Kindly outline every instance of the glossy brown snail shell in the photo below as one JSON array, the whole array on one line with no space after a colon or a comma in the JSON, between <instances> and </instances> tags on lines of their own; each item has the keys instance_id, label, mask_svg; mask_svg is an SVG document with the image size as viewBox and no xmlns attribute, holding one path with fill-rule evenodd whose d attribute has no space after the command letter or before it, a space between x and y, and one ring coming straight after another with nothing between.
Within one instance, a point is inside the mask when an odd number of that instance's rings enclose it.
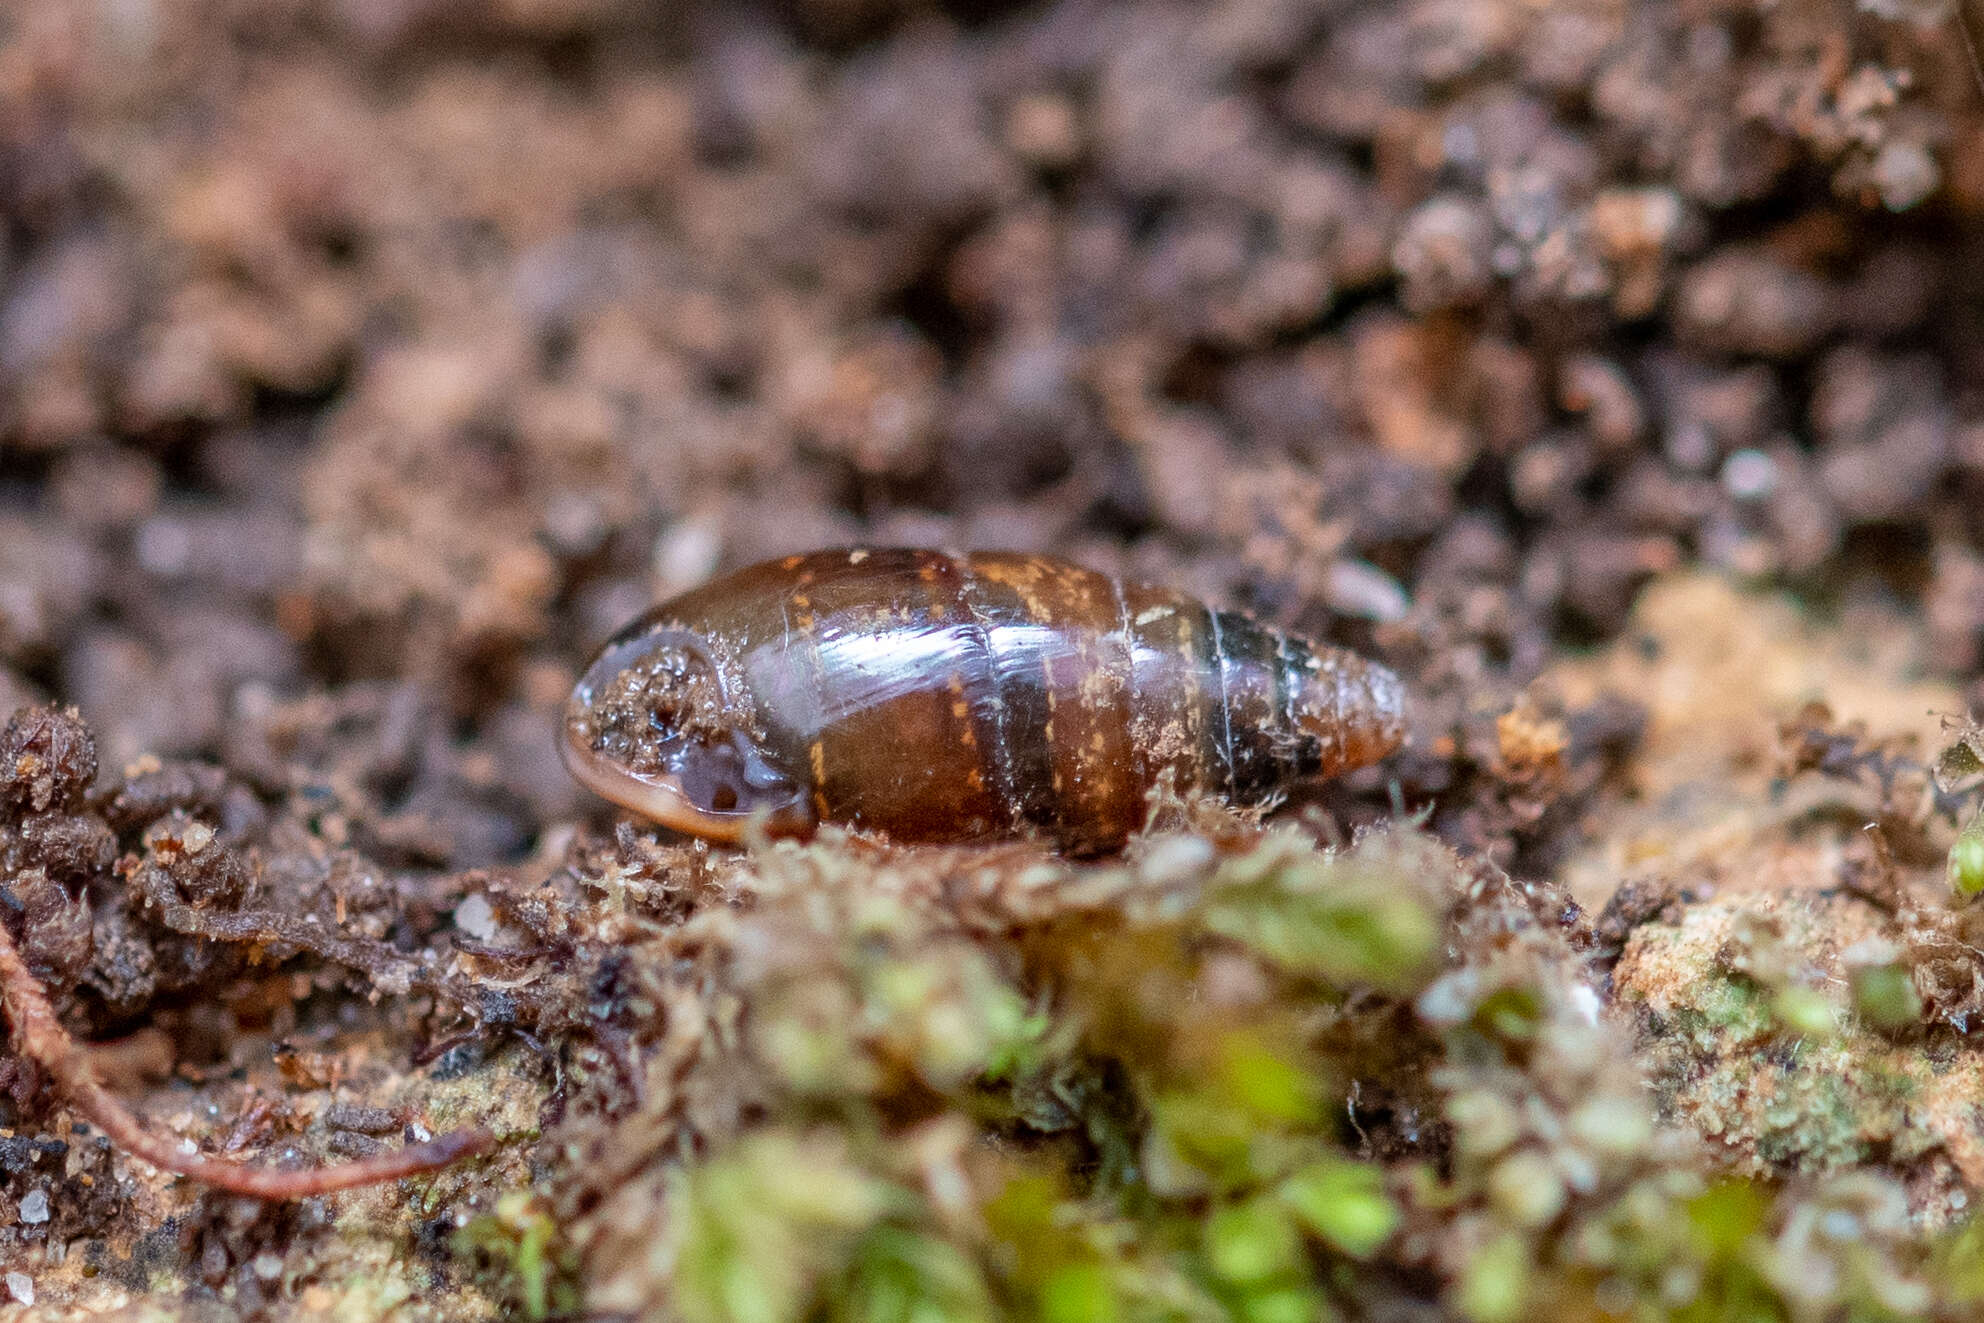
<instances>
[{"instance_id":1,"label":"glossy brown snail shell","mask_svg":"<svg viewBox=\"0 0 1984 1323\"><path fill-rule=\"evenodd\" d=\"M1167 771L1180 790L1204 790L1245 805L1265 802L1299 778L1333 775L1380 759L1403 740L1403 690L1392 672L1349 651L1314 644L1160 587L1121 581L1046 555L858 548L796 555L747 567L653 608L613 637L589 666L570 700L560 750L577 780L614 803L681 831L726 842L739 839L755 814L772 834L803 834L821 821L874 829L900 841L957 841L1036 834L1076 853L1116 849L1144 821L1147 794Z\"/></svg>"}]
</instances>

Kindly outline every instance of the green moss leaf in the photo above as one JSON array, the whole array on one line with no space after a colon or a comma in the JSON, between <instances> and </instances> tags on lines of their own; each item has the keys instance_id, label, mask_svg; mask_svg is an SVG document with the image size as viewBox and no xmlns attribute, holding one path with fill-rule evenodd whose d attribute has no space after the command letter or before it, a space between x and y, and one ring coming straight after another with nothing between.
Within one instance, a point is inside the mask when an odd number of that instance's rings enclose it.
<instances>
[{"instance_id":1,"label":"green moss leaf","mask_svg":"<svg viewBox=\"0 0 1984 1323\"><path fill-rule=\"evenodd\" d=\"M1362 1258L1376 1251L1396 1231L1401 1212L1383 1190L1383 1174L1375 1167L1353 1161L1332 1159L1309 1164L1283 1182L1276 1193L1305 1229L1344 1254Z\"/></svg>"},{"instance_id":2,"label":"green moss leaf","mask_svg":"<svg viewBox=\"0 0 1984 1323\"><path fill-rule=\"evenodd\" d=\"M977 1265L957 1247L945 1241L897 1227L883 1226L868 1234L856 1248L846 1275L829 1294L830 1317L838 1323L990 1323L999 1316Z\"/></svg>"},{"instance_id":3,"label":"green moss leaf","mask_svg":"<svg viewBox=\"0 0 1984 1323\"><path fill-rule=\"evenodd\" d=\"M1730 1258L1736 1256L1764 1228L1770 1212L1770 1199L1767 1192L1749 1181L1730 1180L1718 1183L1694 1198L1686 1206L1687 1222L1699 1252L1707 1258Z\"/></svg>"},{"instance_id":4,"label":"green moss leaf","mask_svg":"<svg viewBox=\"0 0 1984 1323\"><path fill-rule=\"evenodd\" d=\"M1284 1207L1263 1198L1217 1209L1206 1221L1203 1237L1204 1249L1209 1267L1218 1276L1232 1283L1249 1284L1284 1278L1295 1272L1300 1262L1301 1247L1295 1225Z\"/></svg>"},{"instance_id":5,"label":"green moss leaf","mask_svg":"<svg viewBox=\"0 0 1984 1323\"><path fill-rule=\"evenodd\" d=\"M1923 1007L1910 970L1898 964L1882 964L1855 969L1850 973L1855 1012L1871 1026L1884 1032L1895 1032L1921 1022Z\"/></svg>"},{"instance_id":6,"label":"green moss leaf","mask_svg":"<svg viewBox=\"0 0 1984 1323\"><path fill-rule=\"evenodd\" d=\"M741 1140L717 1159L680 1175L671 1192L672 1234L676 1239L675 1304L685 1323L788 1323L810 1313L822 1280L845 1265L859 1237L892 1208L904 1207L904 1195L852 1164L836 1136L767 1132Z\"/></svg>"},{"instance_id":7,"label":"green moss leaf","mask_svg":"<svg viewBox=\"0 0 1984 1323\"><path fill-rule=\"evenodd\" d=\"M1123 1316L1121 1302L1107 1273L1099 1263L1066 1264L1049 1275L1042 1285L1039 1297L1040 1315L1043 1323L1114 1323Z\"/></svg>"},{"instance_id":8,"label":"green moss leaf","mask_svg":"<svg viewBox=\"0 0 1984 1323\"><path fill-rule=\"evenodd\" d=\"M1460 1311L1475 1323L1511 1323L1520 1316L1528 1299L1530 1276L1530 1249L1522 1237L1510 1232L1490 1242L1479 1250L1468 1263L1459 1281L1456 1303Z\"/></svg>"},{"instance_id":9,"label":"green moss leaf","mask_svg":"<svg viewBox=\"0 0 1984 1323\"><path fill-rule=\"evenodd\" d=\"M1323 855L1263 849L1268 858L1248 858L1223 868L1209 889L1201 917L1208 929L1246 945L1288 972L1320 978L1337 985L1367 984L1400 994L1416 990L1430 974L1438 942L1438 920L1425 894L1425 883L1409 870L1435 864L1418 853L1366 844L1354 853Z\"/></svg>"},{"instance_id":10,"label":"green moss leaf","mask_svg":"<svg viewBox=\"0 0 1984 1323\"><path fill-rule=\"evenodd\" d=\"M1984 892L1984 816L1973 820L1959 834L1949 851L1947 869L1951 889L1959 896L1969 898Z\"/></svg>"}]
</instances>

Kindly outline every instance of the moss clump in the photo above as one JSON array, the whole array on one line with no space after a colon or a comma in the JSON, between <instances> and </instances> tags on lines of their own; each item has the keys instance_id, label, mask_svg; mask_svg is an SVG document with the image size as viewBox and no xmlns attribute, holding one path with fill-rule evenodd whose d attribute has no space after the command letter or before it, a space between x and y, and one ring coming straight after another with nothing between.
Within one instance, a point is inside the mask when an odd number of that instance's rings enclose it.
<instances>
[{"instance_id":1,"label":"moss clump","mask_svg":"<svg viewBox=\"0 0 1984 1323\"><path fill-rule=\"evenodd\" d=\"M1710 1149L1661 1122L1627 1036L1602 1013L1585 920L1552 888L1518 885L1406 828L1366 834L1342 849L1227 822L1216 835L1144 839L1124 862L1080 866L1026 852L888 851L845 840L765 847L722 881L723 894L749 898L652 931L673 950L680 981L660 991L671 1064L599 1154L611 1184L573 1166L556 1189L588 1307L720 1323L1320 1319L1385 1308L1490 1323L1530 1316L1692 1320L1956 1317L1972 1285L1953 1249L1911 1225L1899 1187L1859 1171L1787 1186L1717 1174ZM1801 1041L1817 1069L1751 1068L1782 1114L1745 1132L1763 1171L1834 1171L1866 1151L1870 1092L1881 1082L1892 1152L1921 1085L1892 1055L1884 1082L1838 1063L1844 1042L1890 1044L1830 992L1820 998L1830 1033L1807 1034L1787 989L1812 989L1797 932L1762 927L1710 949L1699 1002L1658 1008L1776 1054ZM1676 960L1698 949L1683 932L1646 932Z\"/></svg>"},{"instance_id":2,"label":"moss clump","mask_svg":"<svg viewBox=\"0 0 1984 1323\"><path fill-rule=\"evenodd\" d=\"M1411 833L1373 835L1333 852L1287 830L1244 836L1223 853L1191 837L1144 841L1131 863L1081 867L1015 854L1006 868L967 853L899 852L849 886L852 845L772 846L754 862L762 888L749 914L727 913L717 980L734 1051L700 1058L684 1088L747 1074L756 1118L703 1159L684 1166L663 1153L578 1228L605 1303L638 1309L665 1299L684 1319L747 1323L798 1318L1308 1318L1323 1310L1334 1281L1383 1249L1404 1219L1384 1170L1360 1154L1341 1099L1365 1061L1358 1044L1437 974L1444 894L1457 866L1447 850ZM650 1253L636 1209L666 1209L666 1249ZM990 913L957 901L993 893ZM681 1133L680 1118L655 1116L656 1128Z\"/></svg>"},{"instance_id":3,"label":"moss clump","mask_svg":"<svg viewBox=\"0 0 1984 1323\"><path fill-rule=\"evenodd\" d=\"M831 834L712 865L632 841L581 856L580 887L618 897L608 928L634 942L653 1015L621 1017L648 1091L617 1103L596 1170L574 1163L553 1184L591 1308L707 1320L1260 1319L1402 1316L1454 1319L1813 1320L1971 1317L1984 1286L1967 1256L1979 1233L1949 1216L1984 1179L1984 1155L1967 1122L1984 1065L1951 1031L1979 1000L1976 917L1940 894L1942 809L1898 760L1805 723L1800 761L1758 803L1733 806L1724 875L1649 880L1640 902L1594 923L1555 886L1520 882L1403 824L1332 846L1200 806L1169 804L1120 861L1076 865L1027 848L907 851ZM1881 830L1806 791L1834 765L1873 779ZM610 890L628 866L610 855L643 857L652 888ZM1828 885L1790 890L1823 866Z\"/></svg>"}]
</instances>

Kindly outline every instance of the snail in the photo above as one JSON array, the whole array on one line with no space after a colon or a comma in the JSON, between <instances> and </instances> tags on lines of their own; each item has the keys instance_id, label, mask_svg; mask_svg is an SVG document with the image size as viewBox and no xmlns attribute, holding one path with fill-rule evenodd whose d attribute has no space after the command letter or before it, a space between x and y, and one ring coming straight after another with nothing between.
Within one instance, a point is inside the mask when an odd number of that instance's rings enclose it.
<instances>
[{"instance_id":1,"label":"snail","mask_svg":"<svg viewBox=\"0 0 1984 1323\"><path fill-rule=\"evenodd\" d=\"M1403 689L1393 672L1350 651L1312 643L1164 588L1120 580L1039 554L873 548L814 552L751 565L650 609L612 637L586 668L569 701L559 744L577 781L616 805L693 836L735 843L754 820L772 835L803 835L823 821L878 831L897 841L954 842L1032 835L1079 855L1116 850L1143 822L1147 794L1161 780L1249 805L1268 802L1300 778L1334 775L1380 759L1403 741Z\"/></svg>"}]
</instances>

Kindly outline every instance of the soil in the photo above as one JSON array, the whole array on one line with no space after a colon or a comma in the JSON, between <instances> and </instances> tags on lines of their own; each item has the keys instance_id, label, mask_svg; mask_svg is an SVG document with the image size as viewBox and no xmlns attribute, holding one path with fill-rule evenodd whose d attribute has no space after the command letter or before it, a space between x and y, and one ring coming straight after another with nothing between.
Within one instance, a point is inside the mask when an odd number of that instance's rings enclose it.
<instances>
[{"instance_id":1,"label":"soil","mask_svg":"<svg viewBox=\"0 0 1984 1323\"><path fill-rule=\"evenodd\" d=\"M110 1142L36 1053L0 1054L0 1312L25 1316L878 1318L861 1264L883 1230L987 1264L987 1317L1056 1317L1013 1198L970 1200L985 1152L1049 1164L1068 1205L1146 1186L1204 1251L1224 1317L1290 1317L1219 1249L1244 1185L1167 1183L1158 1142L1215 1029L1164 1037L1097 982L1116 957L1316 1066L1329 1151L1380 1173L1400 1221L1380 1250L1304 1223L1332 1307L1355 1316L1503 1319L1523 1301L1592 1299L1590 1318L1680 1307L1566 1247L1673 1173L1762 1190L1785 1318L1962 1298L1930 1265L1984 1189L1979 921L1948 881L1978 796L1954 763L1984 679L1984 99L1953 9L1935 0L1235 0L781 0L653 6L630 0L52 0L0 10L0 897L0 920L105 1084L169 1142L294 1170L482 1127L494 1151L438 1172L347 1193L265 1203L171 1177ZM1377 767L1296 792L1269 819L1167 801L1122 861L1068 862L1033 844L937 851L830 833L816 844L710 848L624 817L570 782L552 738L573 681L598 643L649 604L753 560L834 544L1018 548L1164 583L1394 666L1411 695L1409 747ZM1293 954L1222 889L1349 865L1415 876L1410 915L1369 887L1376 960ZM1863 1232L1834 1295L1796 1296L1793 1241L1849 1204ZM790 1264L730 1289L692 1275L713 1228L784 1248ZM1491 965L1569 1048L1531 1055L1484 1030ZM1468 1147L1496 1107L1563 1118L1517 1168ZM1579 1094L1649 1109L1629 1142L1572 1107ZM758 1197L786 1167L815 1182L828 1213ZM1543 1161L1569 1173L1550 1209L1511 1204ZM1029 1015L1037 1068L1000 1055ZM1463 1030L1512 1054L1487 1071ZM987 1079L1019 1099L988 1120Z\"/></svg>"}]
</instances>

